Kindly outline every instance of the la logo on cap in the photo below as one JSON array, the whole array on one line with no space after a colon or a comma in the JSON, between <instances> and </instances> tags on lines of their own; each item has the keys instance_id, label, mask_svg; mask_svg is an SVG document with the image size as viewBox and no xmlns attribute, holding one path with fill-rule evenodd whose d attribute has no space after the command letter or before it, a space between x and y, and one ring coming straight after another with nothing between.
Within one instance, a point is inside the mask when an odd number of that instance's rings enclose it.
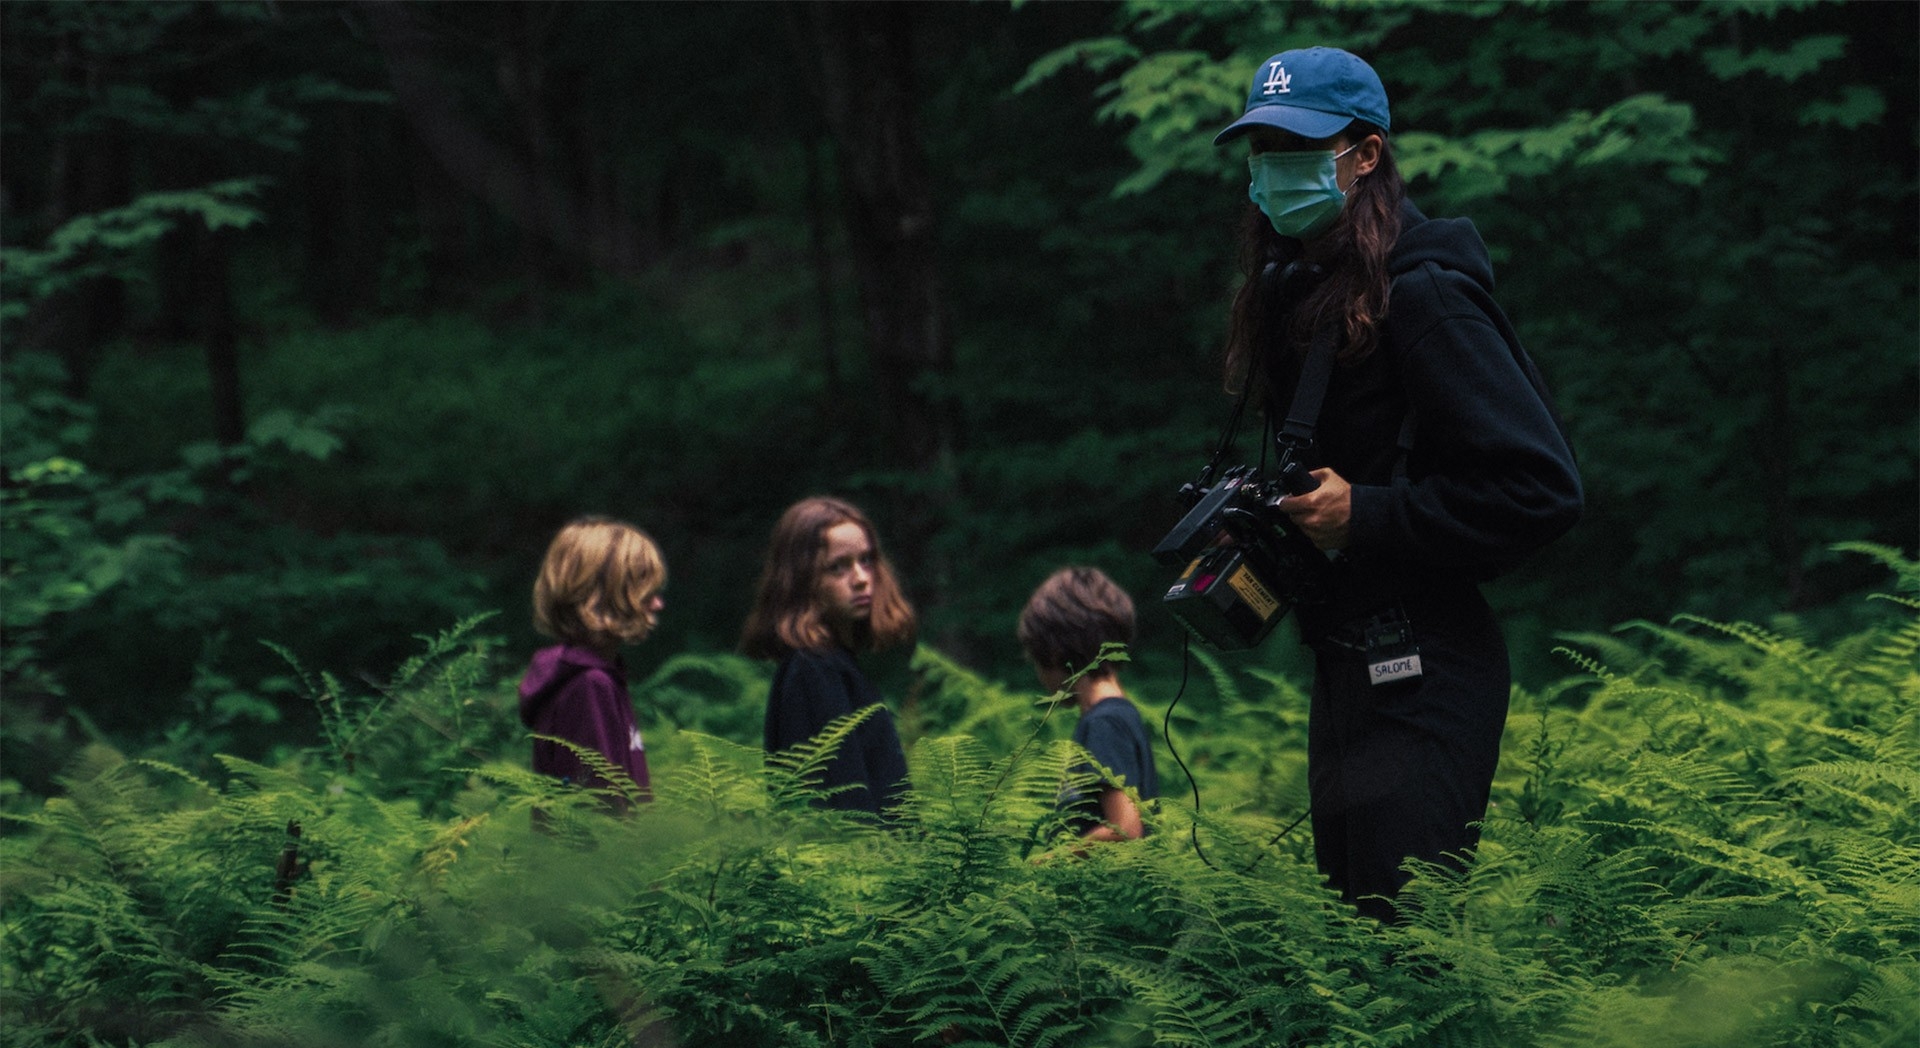
<instances>
[{"instance_id":1,"label":"la logo on cap","mask_svg":"<svg viewBox=\"0 0 1920 1048\"><path fill-rule=\"evenodd\" d=\"M1331 138L1357 119L1383 131L1389 130L1388 102L1383 85L1374 70L1361 58L1339 48L1309 47L1279 52L1252 68L1244 113L1213 139L1217 145L1257 127L1275 127L1309 140Z\"/></svg>"},{"instance_id":2,"label":"la logo on cap","mask_svg":"<svg viewBox=\"0 0 1920 1048\"><path fill-rule=\"evenodd\" d=\"M1277 61L1270 62L1268 76L1264 83L1264 95L1284 94L1290 92L1291 77L1285 70L1281 62Z\"/></svg>"}]
</instances>

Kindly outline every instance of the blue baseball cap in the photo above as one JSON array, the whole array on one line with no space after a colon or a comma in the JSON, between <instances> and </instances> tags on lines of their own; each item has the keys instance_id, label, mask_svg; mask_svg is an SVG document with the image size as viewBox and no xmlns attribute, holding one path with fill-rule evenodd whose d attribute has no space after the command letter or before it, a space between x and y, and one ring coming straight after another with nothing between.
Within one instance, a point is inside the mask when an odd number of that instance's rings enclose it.
<instances>
[{"instance_id":1,"label":"blue baseball cap","mask_svg":"<svg viewBox=\"0 0 1920 1048\"><path fill-rule=\"evenodd\" d=\"M1260 126L1276 127L1310 139L1332 138L1356 118L1388 131L1390 125L1387 95L1379 77L1365 61L1347 51L1326 46L1285 51L1270 58L1255 71L1243 115L1214 138L1216 146Z\"/></svg>"}]
</instances>

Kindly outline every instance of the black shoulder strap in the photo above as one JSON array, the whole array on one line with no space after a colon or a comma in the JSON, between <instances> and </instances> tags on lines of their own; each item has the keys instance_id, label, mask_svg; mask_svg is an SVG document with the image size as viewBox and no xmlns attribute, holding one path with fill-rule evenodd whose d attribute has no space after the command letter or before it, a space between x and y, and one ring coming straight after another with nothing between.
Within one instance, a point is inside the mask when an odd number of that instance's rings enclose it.
<instances>
[{"instance_id":1,"label":"black shoulder strap","mask_svg":"<svg viewBox=\"0 0 1920 1048\"><path fill-rule=\"evenodd\" d=\"M1315 331L1309 346L1288 415L1275 438L1282 452L1299 452L1311 446L1318 419L1330 381L1334 363L1336 337L1333 324L1321 324Z\"/></svg>"},{"instance_id":2,"label":"black shoulder strap","mask_svg":"<svg viewBox=\"0 0 1920 1048\"><path fill-rule=\"evenodd\" d=\"M1285 264L1273 260L1265 265L1258 279L1269 323L1279 324L1299 301L1326 276L1324 269L1313 263L1296 261ZM1255 347L1249 356L1242 386L1213 456L1191 488L1207 486L1218 472L1235 440L1246 408L1257 388L1263 347ZM1333 354L1328 351L1317 391L1309 403L1298 395L1291 415L1304 418L1304 446L1311 444L1312 433L1330 374ZM1313 345L1318 348L1321 339L1317 335ZM1332 335L1327 334L1328 346Z\"/></svg>"}]
</instances>

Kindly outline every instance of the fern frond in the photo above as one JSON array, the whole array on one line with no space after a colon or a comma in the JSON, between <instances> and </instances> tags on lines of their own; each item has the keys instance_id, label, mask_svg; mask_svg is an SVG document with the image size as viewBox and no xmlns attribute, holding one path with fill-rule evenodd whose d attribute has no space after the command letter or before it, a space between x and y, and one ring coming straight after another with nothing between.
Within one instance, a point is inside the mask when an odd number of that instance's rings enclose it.
<instances>
[{"instance_id":1,"label":"fern frond","mask_svg":"<svg viewBox=\"0 0 1920 1048\"><path fill-rule=\"evenodd\" d=\"M1677 753L1666 753L1648 749L1633 755L1629 764L1637 787L1648 804L1666 805L1677 799L1688 801L1702 810L1711 810L1724 817L1731 811L1770 803L1763 792L1754 785L1745 771L1698 749Z\"/></svg>"},{"instance_id":2,"label":"fern frond","mask_svg":"<svg viewBox=\"0 0 1920 1048\"><path fill-rule=\"evenodd\" d=\"M304 964L320 964L336 956L357 953L361 945L361 934L374 918L395 904L392 896L363 875L322 877L293 891L274 908L250 917L221 958L227 964L213 971L215 984L227 991L230 1002L255 1001L286 974L275 974L263 979L250 976L250 972L287 973Z\"/></svg>"},{"instance_id":3,"label":"fern frond","mask_svg":"<svg viewBox=\"0 0 1920 1048\"><path fill-rule=\"evenodd\" d=\"M1611 673L1600 659L1570 647L1557 646L1552 649L1552 653L1563 658L1588 675L1602 681L1611 679ZM1598 635L1588 634L1563 633L1556 635L1561 639L1571 641L1596 638ZM1611 642L1613 638L1599 638Z\"/></svg>"},{"instance_id":4,"label":"fern frond","mask_svg":"<svg viewBox=\"0 0 1920 1048\"><path fill-rule=\"evenodd\" d=\"M1895 629L1880 635L1872 649L1873 657L1859 667L1859 674L1877 681L1891 689L1894 696L1905 696L1910 704L1920 697L1920 613ZM1880 599L1891 601L1916 612L1920 612L1920 599L1884 597Z\"/></svg>"},{"instance_id":5,"label":"fern frond","mask_svg":"<svg viewBox=\"0 0 1920 1048\"><path fill-rule=\"evenodd\" d=\"M922 740L913 747L911 762L915 790L909 804L921 820L930 823L965 820L977 822L981 813L975 801L983 799L1000 776L979 741L967 736L947 736Z\"/></svg>"},{"instance_id":6,"label":"fern frond","mask_svg":"<svg viewBox=\"0 0 1920 1048\"><path fill-rule=\"evenodd\" d=\"M1244 701L1241 691L1234 677L1217 657L1205 649L1197 646L1189 646L1188 652L1202 667L1212 684L1222 706L1231 706L1239 704Z\"/></svg>"},{"instance_id":7,"label":"fern frond","mask_svg":"<svg viewBox=\"0 0 1920 1048\"><path fill-rule=\"evenodd\" d=\"M1122 1018L1122 1022L1151 1034L1155 1044L1201 1048L1240 1048L1281 1043L1271 1025L1260 1021L1263 1002L1221 993L1218 984L1201 972L1197 977L1181 972L1122 963L1111 963L1105 966L1124 988L1126 997L1138 1003L1139 1015Z\"/></svg>"},{"instance_id":8,"label":"fern frond","mask_svg":"<svg viewBox=\"0 0 1920 1048\"><path fill-rule=\"evenodd\" d=\"M305 792L307 785L296 767L272 767L236 756L222 753L214 755L214 759L232 777L227 787L230 792L234 790L265 792Z\"/></svg>"},{"instance_id":9,"label":"fern frond","mask_svg":"<svg viewBox=\"0 0 1920 1048\"><path fill-rule=\"evenodd\" d=\"M421 872L431 879L443 874L471 850L474 834L492 820L492 813L483 812L463 819L456 820L438 831L427 844L423 851L420 862Z\"/></svg>"},{"instance_id":10,"label":"fern frond","mask_svg":"<svg viewBox=\"0 0 1920 1048\"><path fill-rule=\"evenodd\" d=\"M862 961L894 1010L922 1037L950 1043L985 1045L1053 1045L1084 1028L1072 996L1062 993L1061 976L1054 959L1028 948L1036 929L1029 918L1009 900L976 897L957 904L930 909L885 934Z\"/></svg>"},{"instance_id":11,"label":"fern frond","mask_svg":"<svg viewBox=\"0 0 1920 1048\"><path fill-rule=\"evenodd\" d=\"M919 701L903 726L903 740L931 733L925 722L937 724L937 733L972 736L998 752L1015 752L1043 733L1057 706L1048 702L1038 725L1033 720L1034 697L1028 692L1008 688L966 668L929 646L917 646L909 666L918 678Z\"/></svg>"},{"instance_id":12,"label":"fern frond","mask_svg":"<svg viewBox=\"0 0 1920 1048\"><path fill-rule=\"evenodd\" d=\"M598 749L572 740L556 736L533 734L530 738L559 745L571 752L588 770L594 780L605 785L582 787L585 791L624 808L640 802L644 797L640 787L627 773L624 768L615 765Z\"/></svg>"},{"instance_id":13,"label":"fern frond","mask_svg":"<svg viewBox=\"0 0 1920 1048\"><path fill-rule=\"evenodd\" d=\"M1829 549L1839 552L1847 552L1860 554L1878 562L1895 574L1897 589L1909 593L1920 592L1920 559L1910 557L1897 548L1869 542L1851 541L1832 544Z\"/></svg>"},{"instance_id":14,"label":"fern frond","mask_svg":"<svg viewBox=\"0 0 1920 1048\"><path fill-rule=\"evenodd\" d=\"M812 739L767 756L766 762L769 791L777 806L791 808L808 804L859 787L852 785L845 785L829 790L818 785L824 777L828 765L855 730L883 709L874 703L833 719Z\"/></svg>"},{"instance_id":15,"label":"fern frond","mask_svg":"<svg viewBox=\"0 0 1920 1048\"><path fill-rule=\"evenodd\" d=\"M1775 855L1680 824L1639 820L1632 827L1650 842L1649 847L1697 867L1722 872L1759 889L1751 894L1794 897L1813 903L1823 902L1828 893L1812 871L1790 859Z\"/></svg>"},{"instance_id":16,"label":"fern frond","mask_svg":"<svg viewBox=\"0 0 1920 1048\"><path fill-rule=\"evenodd\" d=\"M762 769L765 758L760 748L743 746L725 739L696 732L682 732L679 739L689 745L661 778L657 801L667 810L683 810L718 822L766 810L768 799Z\"/></svg>"},{"instance_id":17,"label":"fern frond","mask_svg":"<svg viewBox=\"0 0 1920 1048\"><path fill-rule=\"evenodd\" d=\"M1856 991L1835 1008L1836 1014L1858 1021L1858 1025L1839 1043L1869 1048L1878 1046L1911 1044L1920 1039L1920 961L1910 956L1898 961L1877 965L1865 975Z\"/></svg>"},{"instance_id":18,"label":"fern frond","mask_svg":"<svg viewBox=\"0 0 1920 1048\"><path fill-rule=\"evenodd\" d=\"M1256 708L1271 708L1276 706L1304 711L1310 700L1309 692L1291 677L1258 667L1248 667L1245 671L1247 675L1268 685L1272 693L1266 700L1250 704Z\"/></svg>"},{"instance_id":19,"label":"fern frond","mask_svg":"<svg viewBox=\"0 0 1920 1048\"><path fill-rule=\"evenodd\" d=\"M1826 943L1847 943L1848 952L1892 958L1916 958L1916 929L1920 929L1920 846L1895 843L1869 833L1839 831L1826 843L1831 853L1819 861L1820 874L1834 887L1833 897L1842 903L1809 914L1808 933Z\"/></svg>"},{"instance_id":20,"label":"fern frond","mask_svg":"<svg viewBox=\"0 0 1920 1048\"><path fill-rule=\"evenodd\" d=\"M1066 766L1056 743L1036 753L1007 755L994 760L978 741L964 735L922 739L909 755L915 783L907 798L907 811L938 853L949 856L970 849L968 839L993 836L1017 837L1050 810Z\"/></svg>"},{"instance_id":21,"label":"fern frond","mask_svg":"<svg viewBox=\"0 0 1920 1048\"><path fill-rule=\"evenodd\" d=\"M188 783L204 796L209 797L217 795L218 789L202 778L173 764L145 758L137 758L128 762L128 768L142 768L158 772Z\"/></svg>"},{"instance_id":22,"label":"fern frond","mask_svg":"<svg viewBox=\"0 0 1920 1048\"><path fill-rule=\"evenodd\" d=\"M1802 640L1788 637L1747 622L1720 622L1700 616L1682 613L1674 618L1675 623L1688 623L1726 635L1742 642L1747 648L1764 656L1768 673L1776 673L1782 668L1790 669L1807 682L1820 687L1832 687L1845 676L1846 669L1825 653Z\"/></svg>"},{"instance_id":23,"label":"fern frond","mask_svg":"<svg viewBox=\"0 0 1920 1048\"><path fill-rule=\"evenodd\" d=\"M482 624L500 614L497 610L489 610L470 615L457 621L454 625L433 635L416 634L415 639L425 642L425 650L406 659L391 676L382 691L397 692L410 687L424 671L440 659L467 644L469 636Z\"/></svg>"},{"instance_id":24,"label":"fern frond","mask_svg":"<svg viewBox=\"0 0 1920 1048\"><path fill-rule=\"evenodd\" d=\"M1920 598L1903 596L1891 594L1869 594L1867 600L1890 602L1913 611L1920 611Z\"/></svg>"},{"instance_id":25,"label":"fern frond","mask_svg":"<svg viewBox=\"0 0 1920 1048\"><path fill-rule=\"evenodd\" d=\"M1592 678L1604 684L1642 674L1659 666L1642 647L1633 644L1621 635L1632 630L1649 627L1659 629L1643 620L1633 620L1615 626L1613 634L1584 631L1559 632L1554 635L1562 644L1553 649L1554 653L1563 657Z\"/></svg>"},{"instance_id":26,"label":"fern frond","mask_svg":"<svg viewBox=\"0 0 1920 1048\"><path fill-rule=\"evenodd\" d=\"M1817 785L1890 823L1914 824L1915 812L1920 812L1920 768L1887 760L1836 760L1803 766L1784 773L1781 782Z\"/></svg>"}]
</instances>

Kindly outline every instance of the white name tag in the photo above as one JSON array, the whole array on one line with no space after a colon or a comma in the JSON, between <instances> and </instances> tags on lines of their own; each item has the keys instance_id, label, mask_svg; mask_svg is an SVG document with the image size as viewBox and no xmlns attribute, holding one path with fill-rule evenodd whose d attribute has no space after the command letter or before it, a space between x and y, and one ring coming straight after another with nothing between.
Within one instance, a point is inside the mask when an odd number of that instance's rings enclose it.
<instances>
[{"instance_id":1,"label":"white name tag","mask_svg":"<svg viewBox=\"0 0 1920 1048\"><path fill-rule=\"evenodd\" d=\"M1374 686L1398 680L1421 677L1423 672L1419 653L1398 656L1369 664L1370 680Z\"/></svg>"}]
</instances>

